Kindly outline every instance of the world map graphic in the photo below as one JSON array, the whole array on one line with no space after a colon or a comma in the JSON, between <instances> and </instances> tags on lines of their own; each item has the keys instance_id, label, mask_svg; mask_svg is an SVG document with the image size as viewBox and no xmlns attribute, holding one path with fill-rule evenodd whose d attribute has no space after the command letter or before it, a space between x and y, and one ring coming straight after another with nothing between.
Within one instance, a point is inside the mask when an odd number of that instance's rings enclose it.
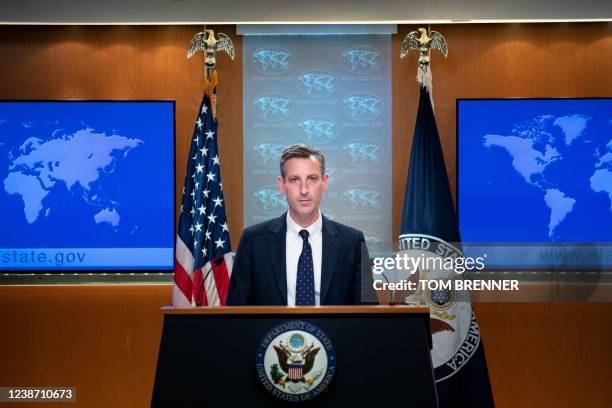
<instances>
[{"instance_id":1,"label":"world map graphic","mask_svg":"<svg viewBox=\"0 0 612 408\"><path fill-rule=\"evenodd\" d=\"M468 242L612 242L612 119L611 102L606 100L572 100L572 106L562 100L524 101L519 100L499 101L493 100L485 108L482 101L469 101L460 113L459 134L459 208L462 239Z\"/></svg>"},{"instance_id":2,"label":"world map graphic","mask_svg":"<svg viewBox=\"0 0 612 408\"><path fill-rule=\"evenodd\" d=\"M121 221L121 216L117 207L117 202L104 195L104 188L100 184L100 174L113 174L117 161L127 159L129 151L143 144L143 140L116 135L111 135L88 128L84 128L68 135L64 134L45 140L35 137L30 137L21 144L16 153L10 152L11 162L6 176L3 181L3 187L6 193L18 195L24 203L23 215L28 223L32 224L49 215L54 208L46 202L47 196L54 193L58 187L70 191L77 186L83 205L94 205L97 209L93 217L96 223L107 223L114 227L118 227Z\"/></svg>"},{"instance_id":3,"label":"world map graphic","mask_svg":"<svg viewBox=\"0 0 612 408\"><path fill-rule=\"evenodd\" d=\"M548 235L551 239L555 239L555 230L573 210L578 198L563 190L555 180L549 177L546 171L549 166L555 162L564 160L564 151L571 153L571 146L579 138L589 141L588 136L588 123L591 118L579 114L569 116L555 117L551 115L540 116L526 123L519 124L510 135L484 135L484 146L488 148L498 147L504 149L512 158L512 167L527 183L535 186L542 190L543 199L550 211L548 226ZM612 212L612 137L604 149L596 147L592 150L595 163L593 171L588 180L588 185L593 193L603 193L608 195L610 202L610 208ZM558 128L564 138L555 137L554 127Z\"/></svg>"}]
</instances>

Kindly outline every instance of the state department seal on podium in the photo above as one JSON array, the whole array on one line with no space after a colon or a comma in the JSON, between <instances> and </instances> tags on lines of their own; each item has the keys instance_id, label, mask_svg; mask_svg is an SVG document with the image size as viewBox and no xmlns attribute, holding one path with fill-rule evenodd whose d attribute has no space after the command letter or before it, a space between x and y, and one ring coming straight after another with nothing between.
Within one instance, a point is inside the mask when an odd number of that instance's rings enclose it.
<instances>
[{"instance_id":1,"label":"state department seal on podium","mask_svg":"<svg viewBox=\"0 0 612 408\"><path fill-rule=\"evenodd\" d=\"M328 387L334 375L336 366L336 356L334 347L328 336L316 325L303 321L288 321L271 329L263 338L257 348L256 357L256 369L258 378L264 387L274 396L284 401L307 401L315 398Z\"/></svg>"}]
</instances>

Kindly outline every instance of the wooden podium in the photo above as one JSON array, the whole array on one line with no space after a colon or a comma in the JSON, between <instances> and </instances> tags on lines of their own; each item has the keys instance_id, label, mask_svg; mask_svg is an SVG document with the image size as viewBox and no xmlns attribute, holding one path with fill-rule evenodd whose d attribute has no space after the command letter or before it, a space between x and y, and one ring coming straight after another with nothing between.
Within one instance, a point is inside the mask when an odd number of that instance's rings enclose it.
<instances>
[{"instance_id":1,"label":"wooden podium","mask_svg":"<svg viewBox=\"0 0 612 408\"><path fill-rule=\"evenodd\" d=\"M399 406L436 407L437 403L430 352L431 342L428 308L405 306L348 306L292 307L253 306L249 307L209 307L182 309L163 308L164 323L151 406L157 407L171 407L182 406L213 407L230 406L263 407L309 406L326 407L350 406L361 407L369 406L394 407ZM278 399L265 389L259 380L256 371L256 350L262 339L272 328L289 321L304 321L315 325L326 333L335 347L335 374L328 387L312 401L290 402Z\"/></svg>"}]
</instances>

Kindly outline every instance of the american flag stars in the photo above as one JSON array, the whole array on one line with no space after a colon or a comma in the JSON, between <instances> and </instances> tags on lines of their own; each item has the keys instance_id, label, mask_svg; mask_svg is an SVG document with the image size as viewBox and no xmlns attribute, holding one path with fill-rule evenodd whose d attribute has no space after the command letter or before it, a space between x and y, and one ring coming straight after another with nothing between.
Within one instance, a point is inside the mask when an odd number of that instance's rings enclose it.
<instances>
[{"instance_id":1,"label":"american flag stars","mask_svg":"<svg viewBox=\"0 0 612 408\"><path fill-rule=\"evenodd\" d=\"M216 215L210 214L208 217L209 222L212 224L216 223L215 222L215 219L218 217L214 216Z\"/></svg>"},{"instance_id":2,"label":"american flag stars","mask_svg":"<svg viewBox=\"0 0 612 408\"><path fill-rule=\"evenodd\" d=\"M226 242L224 241L219 238L219 239L215 241L216 247L219 248L223 248L223 244Z\"/></svg>"}]
</instances>

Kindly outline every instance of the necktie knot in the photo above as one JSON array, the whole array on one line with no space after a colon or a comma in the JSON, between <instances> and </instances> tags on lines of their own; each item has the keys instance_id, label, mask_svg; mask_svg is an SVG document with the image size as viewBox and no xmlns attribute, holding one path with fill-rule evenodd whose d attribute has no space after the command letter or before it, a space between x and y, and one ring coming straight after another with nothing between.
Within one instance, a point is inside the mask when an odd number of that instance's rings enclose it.
<instances>
[{"instance_id":1,"label":"necktie knot","mask_svg":"<svg viewBox=\"0 0 612 408\"><path fill-rule=\"evenodd\" d=\"M309 236L309 232L306 230L304 229L300 231L299 234L304 241L307 242Z\"/></svg>"}]
</instances>

